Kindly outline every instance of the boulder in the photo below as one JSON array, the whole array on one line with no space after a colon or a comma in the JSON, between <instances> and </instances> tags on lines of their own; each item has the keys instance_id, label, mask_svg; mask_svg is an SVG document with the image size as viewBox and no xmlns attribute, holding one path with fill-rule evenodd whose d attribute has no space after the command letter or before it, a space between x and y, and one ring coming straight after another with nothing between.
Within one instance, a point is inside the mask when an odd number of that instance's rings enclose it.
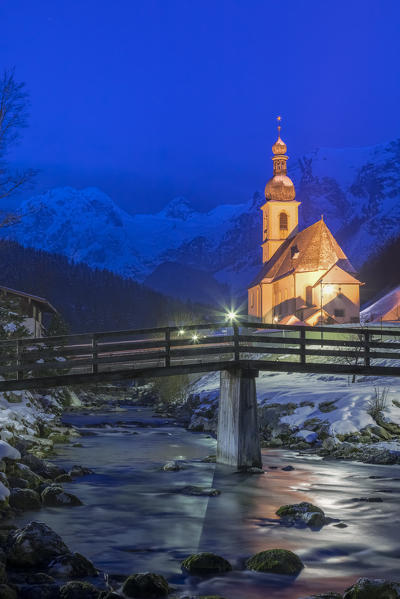
<instances>
[{"instance_id":1,"label":"boulder","mask_svg":"<svg viewBox=\"0 0 400 599\"><path fill-rule=\"evenodd\" d=\"M381 579L377 579L359 578L357 582L345 591L343 595L343 599L396 599L400 598L400 582L392 582Z\"/></svg>"},{"instance_id":2,"label":"boulder","mask_svg":"<svg viewBox=\"0 0 400 599\"><path fill-rule=\"evenodd\" d=\"M43 490L41 494L43 506L50 507L80 506L82 503L79 498L74 495L70 493L65 492L63 488L59 486L48 486Z\"/></svg>"},{"instance_id":3,"label":"boulder","mask_svg":"<svg viewBox=\"0 0 400 599\"><path fill-rule=\"evenodd\" d=\"M73 478L89 475L95 473L91 469L78 465L74 465L70 471L69 470L69 475Z\"/></svg>"},{"instance_id":4,"label":"boulder","mask_svg":"<svg viewBox=\"0 0 400 599\"><path fill-rule=\"evenodd\" d=\"M23 528L11 531L8 537L6 549L7 561L10 564L19 568L28 567L38 567L47 566L49 562L59 556L69 552L68 548L59 535L54 532L50 527L43 523L37 522L31 522Z\"/></svg>"},{"instance_id":5,"label":"boulder","mask_svg":"<svg viewBox=\"0 0 400 599\"><path fill-rule=\"evenodd\" d=\"M329 452L334 450L338 448L341 443L336 437L328 437L322 441L322 448L327 451Z\"/></svg>"},{"instance_id":6,"label":"boulder","mask_svg":"<svg viewBox=\"0 0 400 599\"><path fill-rule=\"evenodd\" d=\"M73 578L71 579L97 576L98 573L92 562L79 553L67 553L56 558L49 563L47 571L52 576L56 578L66 578L64 579Z\"/></svg>"},{"instance_id":7,"label":"boulder","mask_svg":"<svg viewBox=\"0 0 400 599\"><path fill-rule=\"evenodd\" d=\"M182 569L192 575L213 575L222 573L233 570L231 564L224 558L209 552L202 552L204 553L193 554L187 557L181 564Z\"/></svg>"},{"instance_id":8,"label":"boulder","mask_svg":"<svg viewBox=\"0 0 400 599\"><path fill-rule=\"evenodd\" d=\"M63 585L60 589L60 599L98 599L100 595L100 591L95 586L91 584L86 582L77 581L73 581Z\"/></svg>"},{"instance_id":9,"label":"boulder","mask_svg":"<svg viewBox=\"0 0 400 599\"><path fill-rule=\"evenodd\" d=\"M269 572L277 574L290 575L294 576L299 574L304 567L304 565L298 556L294 553L288 550L282 549L270 549L256 554L246 561L246 566L248 569L262 572Z\"/></svg>"},{"instance_id":10,"label":"boulder","mask_svg":"<svg viewBox=\"0 0 400 599\"><path fill-rule=\"evenodd\" d=\"M36 474L44 478L54 480L58 476L66 472L65 470L51 463L37 457L31 454L27 454L22 457L21 462L27 466Z\"/></svg>"},{"instance_id":11,"label":"boulder","mask_svg":"<svg viewBox=\"0 0 400 599\"><path fill-rule=\"evenodd\" d=\"M322 509L308 502L302 502L298 504L292 504L281 506L276 512L277 515L284 520L295 523L298 522L303 522L310 527L321 528L327 521L325 515Z\"/></svg>"},{"instance_id":12,"label":"boulder","mask_svg":"<svg viewBox=\"0 0 400 599\"><path fill-rule=\"evenodd\" d=\"M125 596L137 599L159 599L157 598L167 597L169 590L169 586L167 581L163 576L152 573L140 573L138 574L134 574L128 577L124 582L122 590Z\"/></svg>"},{"instance_id":13,"label":"boulder","mask_svg":"<svg viewBox=\"0 0 400 599\"><path fill-rule=\"evenodd\" d=\"M183 466L177 462L173 460L172 461L165 462L167 463L162 467L162 470L167 472L172 471L178 471L183 469Z\"/></svg>"},{"instance_id":14,"label":"boulder","mask_svg":"<svg viewBox=\"0 0 400 599\"><path fill-rule=\"evenodd\" d=\"M21 463L7 464L7 475L9 479L16 478L22 479L27 481L29 488L35 489L41 484L42 480L41 476L32 471L30 467L25 464Z\"/></svg>"},{"instance_id":15,"label":"boulder","mask_svg":"<svg viewBox=\"0 0 400 599\"><path fill-rule=\"evenodd\" d=\"M70 474L65 473L67 474L62 474L56 477L54 480L55 483L59 483L72 482L73 480L73 479Z\"/></svg>"},{"instance_id":16,"label":"boulder","mask_svg":"<svg viewBox=\"0 0 400 599\"><path fill-rule=\"evenodd\" d=\"M15 488L11 490L9 498L9 505L14 508L20 510L24 511L33 510L37 510L41 508L41 500L40 496L37 492L32 489L26 488Z\"/></svg>"}]
</instances>

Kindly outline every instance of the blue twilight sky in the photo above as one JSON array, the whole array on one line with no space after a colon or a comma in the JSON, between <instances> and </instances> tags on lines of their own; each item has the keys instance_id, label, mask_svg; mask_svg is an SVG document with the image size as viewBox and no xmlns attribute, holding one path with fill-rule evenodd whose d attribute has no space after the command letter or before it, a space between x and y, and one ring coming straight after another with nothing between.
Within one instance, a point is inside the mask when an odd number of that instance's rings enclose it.
<instances>
[{"instance_id":1,"label":"blue twilight sky","mask_svg":"<svg viewBox=\"0 0 400 599\"><path fill-rule=\"evenodd\" d=\"M34 191L61 185L83 186L97 185L129 212L157 211L174 196L184 195L201 211L220 203L245 201L256 189L262 189L271 172L270 147L275 137L275 116L283 114L283 135L292 156L323 146L343 147L374 144L400 137L400 0L0 0L0 68L15 66L18 79L25 81L31 96L31 124L14 156L15 163L42 169Z\"/></svg>"}]
</instances>

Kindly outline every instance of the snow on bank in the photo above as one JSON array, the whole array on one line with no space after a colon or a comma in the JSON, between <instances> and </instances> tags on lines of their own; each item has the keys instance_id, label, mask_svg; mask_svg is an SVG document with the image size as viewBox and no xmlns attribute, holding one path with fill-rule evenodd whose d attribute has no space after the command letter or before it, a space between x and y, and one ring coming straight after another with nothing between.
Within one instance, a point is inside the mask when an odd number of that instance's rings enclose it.
<instances>
[{"instance_id":1,"label":"snow on bank","mask_svg":"<svg viewBox=\"0 0 400 599\"><path fill-rule=\"evenodd\" d=\"M388 388L387 405L383 415L390 421L400 425L400 379L385 377L378 378L368 377L359 377L356 383L349 383L347 376L294 373L280 373L262 372L256 380L257 398L260 407L272 404L292 404L295 409L291 414L282 416L281 422L288 424L292 430L307 430L306 422L315 418L327 424L329 428L329 434L333 436L359 432L367 426L376 426L374 419L368 414L369 404L375 395L375 387ZM211 373L199 378L189 392L200 395L204 402L215 401L219 395L219 373Z\"/></svg>"}]
</instances>

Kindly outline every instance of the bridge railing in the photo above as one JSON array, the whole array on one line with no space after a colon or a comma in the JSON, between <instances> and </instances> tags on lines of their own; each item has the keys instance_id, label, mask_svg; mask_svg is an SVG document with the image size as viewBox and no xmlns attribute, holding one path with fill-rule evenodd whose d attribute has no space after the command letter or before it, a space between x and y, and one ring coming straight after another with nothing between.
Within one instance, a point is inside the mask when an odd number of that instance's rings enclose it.
<instances>
[{"instance_id":1,"label":"bridge railing","mask_svg":"<svg viewBox=\"0 0 400 599\"><path fill-rule=\"evenodd\" d=\"M368 368L375 365L387 366L389 371L400 367L400 330L391 328L339 327L330 326L312 327L253 323L249 322L229 323L200 324L181 327L166 327L125 331L118 331L40 338L27 338L0 342L0 375L8 381L48 380L69 375L95 375L114 372L140 372L181 367L187 371L196 367L209 366L211 370L219 370L221 364L248 360L257 363L257 368L269 370L277 362L287 363L289 370L291 365L343 364L349 372L352 366Z\"/></svg>"}]
</instances>

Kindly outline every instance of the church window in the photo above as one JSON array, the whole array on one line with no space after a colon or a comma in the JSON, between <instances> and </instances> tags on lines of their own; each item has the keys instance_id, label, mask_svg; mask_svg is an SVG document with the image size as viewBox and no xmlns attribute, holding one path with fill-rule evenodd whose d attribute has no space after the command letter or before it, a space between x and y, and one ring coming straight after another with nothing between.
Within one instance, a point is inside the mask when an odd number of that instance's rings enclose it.
<instances>
[{"instance_id":1,"label":"church window","mask_svg":"<svg viewBox=\"0 0 400 599\"><path fill-rule=\"evenodd\" d=\"M312 288L311 286L307 286L306 289L306 302L308 306L311 306L313 304L312 297Z\"/></svg>"},{"instance_id":2,"label":"church window","mask_svg":"<svg viewBox=\"0 0 400 599\"><path fill-rule=\"evenodd\" d=\"M286 213L285 212L281 212L279 216L279 223L280 229L281 231L285 230L285 232L288 228L288 217Z\"/></svg>"},{"instance_id":3,"label":"church window","mask_svg":"<svg viewBox=\"0 0 400 599\"><path fill-rule=\"evenodd\" d=\"M335 317L343 317L345 316L345 312L344 309L335 309L334 312Z\"/></svg>"},{"instance_id":4,"label":"church window","mask_svg":"<svg viewBox=\"0 0 400 599\"><path fill-rule=\"evenodd\" d=\"M254 305L254 291L251 291L250 294L250 304L252 308Z\"/></svg>"}]
</instances>

